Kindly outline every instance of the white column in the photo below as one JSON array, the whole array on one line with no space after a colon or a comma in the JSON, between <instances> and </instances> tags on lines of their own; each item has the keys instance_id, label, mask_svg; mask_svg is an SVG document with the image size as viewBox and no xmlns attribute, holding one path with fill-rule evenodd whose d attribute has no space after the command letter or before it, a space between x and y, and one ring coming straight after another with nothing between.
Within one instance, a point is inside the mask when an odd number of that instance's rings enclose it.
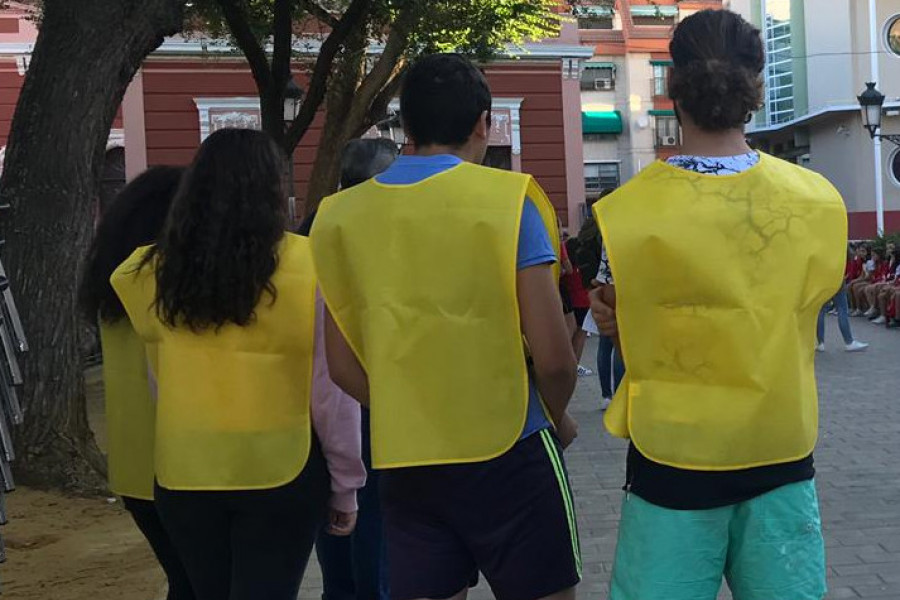
<instances>
[{"instance_id":1,"label":"white column","mask_svg":"<svg viewBox=\"0 0 900 600\"><path fill-rule=\"evenodd\" d=\"M882 235L884 231L884 184L882 146L880 138L876 137L873 141L873 156L875 176L875 191L877 234ZM877 82L879 78L879 53L880 31L878 24L876 0L869 0L870 40L870 81Z\"/></svg>"},{"instance_id":2,"label":"white column","mask_svg":"<svg viewBox=\"0 0 900 600\"><path fill-rule=\"evenodd\" d=\"M122 115L124 134L125 159L126 179L129 181L147 169L147 153L144 98L144 90L142 73L139 69L126 91L122 103Z\"/></svg>"}]
</instances>

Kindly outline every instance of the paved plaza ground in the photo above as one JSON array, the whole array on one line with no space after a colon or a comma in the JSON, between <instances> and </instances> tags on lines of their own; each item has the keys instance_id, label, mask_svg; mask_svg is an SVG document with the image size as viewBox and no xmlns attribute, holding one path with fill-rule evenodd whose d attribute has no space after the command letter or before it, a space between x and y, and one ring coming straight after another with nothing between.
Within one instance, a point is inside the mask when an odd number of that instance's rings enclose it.
<instances>
[{"instance_id":1,"label":"paved plaza ground","mask_svg":"<svg viewBox=\"0 0 900 600\"><path fill-rule=\"evenodd\" d=\"M821 396L821 435L815 458L828 554L830 599L897 600L900 596L900 331L889 331L854 318L855 336L873 345L867 353L847 355L839 341L835 319L828 318L828 352L819 355L818 368ZM598 408L599 385L595 377L580 380L572 411L581 424L580 437L566 455L574 488L583 550L585 576L578 597L594 600L607 599L607 587L612 567L623 484L626 444L604 433ZM321 597L321 578L315 565L311 565L300 599L317 600ZM484 584L469 595L472 600L486 600L493 597ZM585 353L585 365L592 363L596 346L591 342ZM724 586L721 598L731 598Z\"/></svg>"}]
</instances>

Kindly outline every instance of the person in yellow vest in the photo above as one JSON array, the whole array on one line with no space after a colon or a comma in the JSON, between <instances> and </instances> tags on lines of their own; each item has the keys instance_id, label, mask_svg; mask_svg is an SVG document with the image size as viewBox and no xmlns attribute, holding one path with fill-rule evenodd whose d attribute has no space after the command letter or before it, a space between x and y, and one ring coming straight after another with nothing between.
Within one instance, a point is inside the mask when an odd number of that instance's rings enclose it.
<instances>
[{"instance_id":1,"label":"person in yellow vest","mask_svg":"<svg viewBox=\"0 0 900 600\"><path fill-rule=\"evenodd\" d=\"M626 486L610 600L716 600L724 575L735 600L821 600L826 594L824 548L812 457L817 435L817 394L814 364L817 313L841 286L847 231L846 211L839 193L820 175L754 150L746 144L742 128L762 101L760 74L766 62L759 31L733 12L705 10L686 19L676 28L670 49L674 62L669 88L683 129L683 154L652 165L594 208L610 267L604 287L592 293L592 310L605 335L618 335L627 370L624 381L605 416L605 425L612 434L630 439Z\"/></svg>"},{"instance_id":2,"label":"person in yellow vest","mask_svg":"<svg viewBox=\"0 0 900 600\"><path fill-rule=\"evenodd\" d=\"M79 302L86 319L93 323L98 321L102 348L109 486L112 492L118 495L152 548L166 576L168 584L167 600L191 600L195 597L182 562L159 519L153 500L154 468L153 460L156 410L148 379L148 366L144 344L132 328L121 303L110 284L110 277L117 266L130 256L135 249L153 243L161 231L184 169L173 167L154 167L139 175L123 189L102 216L89 252L79 291Z\"/></svg>"},{"instance_id":3,"label":"person in yellow vest","mask_svg":"<svg viewBox=\"0 0 900 600\"><path fill-rule=\"evenodd\" d=\"M317 532L325 522L330 505L330 533L348 536L355 521L355 490L365 482L359 442L359 411L325 410L340 423L317 420L316 398L329 396L313 391L316 324L316 281L308 240L286 232L287 200L283 185L286 165L283 153L266 133L228 128L214 133L202 145L182 182L157 245L138 249L113 274L112 283L136 332L145 343L158 391L154 498L162 522L181 557L198 600L295 600ZM331 485L341 493L329 493L329 469L338 474L351 470L362 473L354 487ZM348 425L347 435L321 435L340 431L341 422Z\"/></svg>"},{"instance_id":4,"label":"person in yellow vest","mask_svg":"<svg viewBox=\"0 0 900 600\"><path fill-rule=\"evenodd\" d=\"M557 284L559 242L553 206L531 176L482 167L490 131L491 94L483 73L459 54L437 54L420 59L407 74L401 96L401 119L416 152L400 158L381 175L323 201L311 234L313 254L329 315L325 317L328 360L334 381L371 410L372 463L381 473L382 506L388 550L391 597L396 600L463 598L480 570L498 599L572 598L582 567L572 497L560 448L574 439L575 423L565 412L576 381L576 363L563 315Z\"/></svg>"}]
</instances>

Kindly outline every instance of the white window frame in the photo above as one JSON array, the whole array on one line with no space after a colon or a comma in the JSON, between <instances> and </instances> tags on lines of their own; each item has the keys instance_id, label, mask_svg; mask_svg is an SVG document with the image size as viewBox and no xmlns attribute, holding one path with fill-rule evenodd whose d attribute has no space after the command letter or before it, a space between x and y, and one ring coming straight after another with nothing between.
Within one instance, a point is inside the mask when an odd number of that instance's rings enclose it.
<instances>
[{"instance_id":1,"label":"white window frame","mask_svg":"<svg viewBox=\"0 0 900 600\"><path fill-rule=\"evenodd\" d=\"M888 159L887 170L891 181L896 187L900 188L900 177L898 177L898 173L895 173L893 166L895 161L900 157L900 147L896 147L890 154Z\"/></svg>"},{"instance_id":2,"label":"white window frame","mask_svg":"<svg viewBox=\"0 0 900 600\"><path fill-rule=\"evenodd\" d=\"M776 109L776 104L794 100L793 43L793 28L790 20L777 22L769 15L766 2L762 2L762 10L763 34L766 51L766 63L764 72L765 82L765 104L767 125L774 125L792 120L797 107ZM782 84L782 79L791 75L791 84ZM782 48L775 48L779 42L787 42L787 46Z\"/></svg>"},{"instance_id":3,"label":"white window frame","mask_svg":"<svg viewBox=\"0 0 900 600\"><path fill-rule=\"evenodd\" d=\"M255 97L209 97L205 98L194 98L194 102L197 107L200 127L200 139L201 143L211 134L210 119L210 111L214 109L217 110L231 110L236 113L253 112L259 113L261 122L261 109L259 99Z\"/></svg>"},{"instance_id":4,"label":"white window frame","mask_svg":"<svg viewBox=\"0 0 900 600\"><path fill-rule=\"evenodd\" d=\"M616 90L616 67L613 65L606 67L600 67L584 68L580 80L580 88L582 92L599 91L611 92ZM588 82L592 82L601 79L609 79L612 83L612 87L607 90L595 90L594 86L584 87ZM590 74L598 75L602 73L606 75L608 71L608 77L590 77Z\"/></svg>"},{"instance_id":5,"label":"white window frame","mask_svg":"<svg viewBox=\"0 0 900 600\"><path fill-rule=\"evenodd\" d=\"M621 167L621 161L617 160L593 160L584 162L584 187L586 194L598 194L604 190L613 187L617 187L621 185L622 178ZM607 186L603 185L603 177L599 167L596 178L600 187L588 187L588 175L587 171L589 167L595 167L614 166L616 169L616 178L614 186Z\"/></svg>"},{"instance_id":6,"label":"white window frame","mask_svg":"<svg viewBox=\"0 0 900 600\"><path fill-rule=\"evenodd\" d=\"M681 125L678 122L677 117L665 115L666 116L658 115L654 117L654 126L655 146L657 149L664 148L671 148L680 146L682 141ZM674 146L663 146L662 141L663 135L659 132L662 121L668 123L666 136L674 136L678 143ZM672 132L672 124L674 124L674 132Z\"/></svg>"},{"instance_id":7,"label":"white window frame","mask_svg":"<svg viewBox=\"0 0 900 600\"><path fill-rule=\"evenodd\" d=\"M882 43L883 43L888 55L896 59L900 59L900 53L892 48L890 44L890 33L892 26L896 24L900 25L900 13L895 13L886 20L883 30L882 37Z\"/></svg>"},{"instance_id":8,"label":"white window frame","mask_svg":"<svg viewBox=\"0 0 900 600\"><path fill-rule=\"evenodd\" d=\"M665 65L653 65L653 95L657 97L664 97L668 96L669 79L671 66Z\"/></svg>"}]
</instances>

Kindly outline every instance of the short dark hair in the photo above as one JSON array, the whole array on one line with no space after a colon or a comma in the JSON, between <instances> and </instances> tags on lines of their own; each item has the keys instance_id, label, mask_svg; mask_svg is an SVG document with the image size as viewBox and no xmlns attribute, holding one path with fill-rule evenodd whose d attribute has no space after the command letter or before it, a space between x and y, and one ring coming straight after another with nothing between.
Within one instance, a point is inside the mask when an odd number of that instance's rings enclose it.
<instances>
[{"instance_id":1,"label":"short dark hair","mask_svg":"<svg viewBox=\"0 0 900 600\"><path fill-rule=\"evenodd\" d=\"M706 9L685 19L676 27L670 46L670 51L674 65L671 76L669 94L700 128L709 131L720 131L743 126L751 112L758 109L762 103L762 83L760 75L765 65L765 54L759 30L735 13L727 10Z\"/></svg>"},{"instance_id":2,"label":"short dark hair","mask_svg":"<svg viewBox=\"0 0 900 600\"><path fill-rule=\"evenodd\" d=\"M486 112L490 113L492 101L490 89L484 74L470 61L460 54L430 54L418 60L406 75L400 101L402 123L416 146L436 145L461 146L468 140L479 118Z\"/></svg>"},{"instance_id":3,"label":"short dark hair","mask_svg":"<svg viewBox=\"0 0 900 600\"><path fill-rule=\"evenodd\" d=\"M346 189L356 186L381 173L394 162L398 154L398 148L393 141L383 138L375 139L358 139L350 140L344 147L341 158L341 188Z\"/></svg>"}]
</instances>

